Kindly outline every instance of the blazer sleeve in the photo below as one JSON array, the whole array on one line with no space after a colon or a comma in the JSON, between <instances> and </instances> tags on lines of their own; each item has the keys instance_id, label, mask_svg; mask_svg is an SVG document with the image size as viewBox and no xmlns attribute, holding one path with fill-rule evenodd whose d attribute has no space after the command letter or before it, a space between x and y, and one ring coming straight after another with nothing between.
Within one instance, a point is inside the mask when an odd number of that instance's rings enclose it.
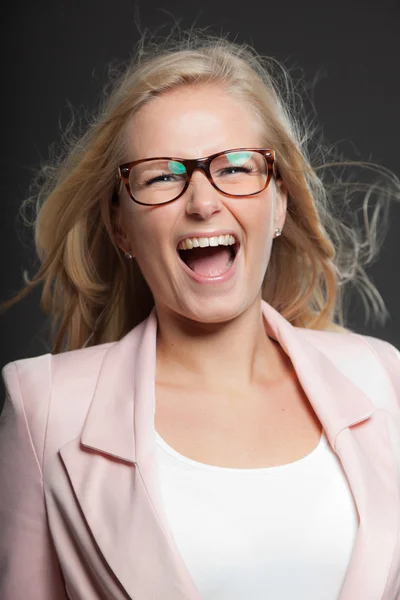
<instances>
[{"instance_id":1,"label":"blazer sleeve","mask_svg":"<svg viewBox=\"0 0 400 600\"><path fill-rule=\"evenodd\" d=\"M22 390L29 387L29 380L24 382L19 373L18 365L32 361L24 370L46 375L47 371L39 368L38 358L8 364L3 368L2 375L5 387L5 402L0 419L0 599L8 600L67 600L68 598L58 561L52 543L47 523L43 486L41 458L47 414L47 403L50 387L50 378L41 385L39 390L29 389L29 411L26 410ZM48 392L45 399L40 398L41 392L47 388Z\"/></svg>"}]
</instances>

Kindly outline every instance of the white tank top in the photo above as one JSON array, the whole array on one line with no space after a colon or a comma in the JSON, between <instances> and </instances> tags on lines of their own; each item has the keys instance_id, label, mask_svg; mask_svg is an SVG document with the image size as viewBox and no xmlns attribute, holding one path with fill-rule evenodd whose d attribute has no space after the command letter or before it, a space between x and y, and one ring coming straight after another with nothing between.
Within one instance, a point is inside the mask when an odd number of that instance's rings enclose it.
<instances>
[{"instance_id":1,"label":"white tank top","mask_svg":"<svg viewBox=\"0 0 400 600\"><path fill-rule=\"evenodd\" d=\"M168 521L180 553L203 600L338 600L359 524L355 503L339 459L331 448L324 433L317 447L309 455L295 462L275 467L244 469L214 466L201 463L180 454L167 444L156 431L157 457L162 496Z\"/></svg>"}]
</instances>

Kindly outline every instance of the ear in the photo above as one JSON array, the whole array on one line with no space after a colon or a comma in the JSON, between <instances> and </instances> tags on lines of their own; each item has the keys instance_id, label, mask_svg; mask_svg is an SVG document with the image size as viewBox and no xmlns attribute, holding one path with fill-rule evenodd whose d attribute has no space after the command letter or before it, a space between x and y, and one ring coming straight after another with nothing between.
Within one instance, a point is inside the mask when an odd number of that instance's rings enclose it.
<instances>
[{"instance_id":1,"label":"ear","mask_svg":"<svg viewBox=\"0 0 400 600\"><path fill-rule=\"evenodd\" d=\"M275 183L276 192L275 211L275 222L277 228L283 229L286 217L287 203L287 197L288 195L286 187L282 179L278 177Z\"/></svg>"}]
</instances>

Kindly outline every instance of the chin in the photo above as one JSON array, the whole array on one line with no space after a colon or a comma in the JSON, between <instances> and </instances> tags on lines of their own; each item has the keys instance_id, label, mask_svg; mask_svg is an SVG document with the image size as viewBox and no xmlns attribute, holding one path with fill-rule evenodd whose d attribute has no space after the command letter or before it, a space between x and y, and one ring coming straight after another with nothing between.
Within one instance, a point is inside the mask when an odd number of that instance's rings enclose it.
<instances>
[{"instance_id":1,"label":"chin","mask_svg":"<svg viewBox=\"0 0 400 600\"><path fill-rule=\"evenodd\" d=\"M213 298L209 297L197 305L187 306L181 305L177 312L184 318L198 323L211 324L223 323L228 322L236 318L245 312L254 303L254 299L248 298L241 300L237 298L233 301L229 298Z\"/></svg>"}]
</instances>

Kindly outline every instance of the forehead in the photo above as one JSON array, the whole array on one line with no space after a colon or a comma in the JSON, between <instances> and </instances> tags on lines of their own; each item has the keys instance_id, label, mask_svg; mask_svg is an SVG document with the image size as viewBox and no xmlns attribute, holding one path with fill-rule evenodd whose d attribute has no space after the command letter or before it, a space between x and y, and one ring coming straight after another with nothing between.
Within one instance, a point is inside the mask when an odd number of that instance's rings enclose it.
<instances>
[{"instance_id":1,"label":"forehead","mask_svg":"<svg viewBox=\"0 0 400 600\"><path fill-rule=\"evenodd\" d=\"M205 85L183 86L154 98L142 107L128 121L125 133L127 160L133 160L158 156L173 156L185 158L194 158L204 156L227 149L239 147L258 147L262 145L263 133L259 123L250 107L227 91L217 86L209 84Z\"/></svg>"}]
</instances>

